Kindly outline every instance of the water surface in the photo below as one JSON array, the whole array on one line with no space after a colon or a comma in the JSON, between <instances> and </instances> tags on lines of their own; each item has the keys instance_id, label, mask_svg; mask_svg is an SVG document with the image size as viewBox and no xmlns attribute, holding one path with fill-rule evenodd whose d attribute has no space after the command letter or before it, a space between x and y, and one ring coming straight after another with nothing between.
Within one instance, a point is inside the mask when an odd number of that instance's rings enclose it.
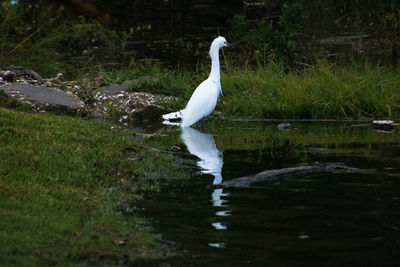
<instances>
[{"instance_id":1,"label":"water surface","mask_svg":"<svg viewBox=\"0 0 400 267\"><path fill-rule=\"evenodd\" d=\"M175 244L180 255L160 262L173 264L216 265L263 265L267 264L298 265L341 265L346 264L369 265L395 265L400 259L400 155L399 132L388 133L375 131L370 126L359 123L291 123L290 129L278 129L276 122L206 122L198 127L184 129L168 127L161 131L166 135L151 138L148 143L185 159L189 179L168 187L153 199L144 203L147 215L168 244ZM314 162L338 162L363 170L358 173L339 171L257 183L245 188L234 188L214 189L213 184L270 169L286 168Z\"/></svg>"}]
</instances>

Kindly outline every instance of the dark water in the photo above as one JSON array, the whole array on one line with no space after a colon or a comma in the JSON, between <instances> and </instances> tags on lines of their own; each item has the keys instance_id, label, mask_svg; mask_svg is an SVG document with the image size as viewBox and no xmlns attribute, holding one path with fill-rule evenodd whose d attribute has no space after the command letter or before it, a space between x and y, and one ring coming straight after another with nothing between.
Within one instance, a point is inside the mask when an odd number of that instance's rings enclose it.
<instances>
[{"instance_id":1,"label":"dark water","mask_svg":"<svg viewBox=\"0 0 400 267\"><path fill-rule=\"evenodd\" d=\"M399 264L400 258L400 155L399 132L387 133L374 131L370 126L357 123L291 123L290 130L280 131L275 122L238 122L214 123L208 122L195 129L164 128L166 136L152 138L149 143L170 151L185 159L189 179L168 187L152 200L145 203L146 213L156 227L155 231L163 234L163 240L170 244L175 244L180 255L169 259L144 263L167 263L173 265L257 265L303 265L363 265L374 266ZM213 189L213 184L266 170L297 166L300 164L314 162L341 162L351 167L359 168L363 171L354 173L339 171L257 183L247 188L235 188Z\"/></svg>"},{"instance_id":2,"label":"dark water","mask_svg":"<svg viewBox=\"0 0 400 267\"><path fill-rule=\"evenodd\" d=\"M349 63L349 56L353 59L363 59L367 58L382 63L392 63L392 50L388 48L392 32L390 23L383 28L382 20L385 16L396 15L394 1L384 1L380 4L375 4L371 1L364 3L357 2L324 0L312 1L299 0L295 1L253 1L231 0L138 0L134 1L122 0L113 1L97 1L100 7L110 15L115 21L115 28L128 32L131 26L134 30L139 26L145 26L143 30L138 30L127 42L128 54L132 52L138 60L154 60L175 67L178 62L182 66L194 66L200 62L208 62L207 54L211 40L220 35L225 36L229 42L236 43L241 41L239 37L234 37L234 29L230 22L234 16L239 14L245 16L251 25L258 19L269 21L276 21L277 27L283 11L289 5L294 2L299 3L302 7L302 16L298 21L293 14L289 23L287 31L292 32L294 24L300 27L292 33L299 36L292 45L296 54L296 61L307 62L317 55L334 60L344 60L344 63ZM242 50L239 45L236 50L231 51L232 59L242 56L247 53L246 47ZM265 38L265 43L277 37L271 37ZM364 25L361 24L363 17L367 18ZM245 3L256 3L252 6ZM145 25L152 25L149 29ZM289 37L279 36L284 39ZM272 50L266 53L274 53Z\"/></svg>"}]
</instances>

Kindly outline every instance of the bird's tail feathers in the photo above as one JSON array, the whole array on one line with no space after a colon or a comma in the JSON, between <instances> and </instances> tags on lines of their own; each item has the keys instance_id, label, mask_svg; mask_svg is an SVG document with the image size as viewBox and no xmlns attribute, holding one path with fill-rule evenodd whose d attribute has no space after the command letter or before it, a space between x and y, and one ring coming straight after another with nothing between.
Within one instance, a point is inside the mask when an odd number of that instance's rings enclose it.
<instances>
[{"instance_id":1,"label":"bird's tail feathers","mask_svg":"<svg viewBox=\"0 0 400 267\"><path fill-rule=\"evenodd\" d=\"M170 113L162 115L162 118L165 120L177 120L182 119L183 114L183 110L181 110L179 111Z\"/></svg>"},{"instance_id":2,"label":"bird's tail feathers","mask_svg":"<svg viewBox=\"0 0 400 267\"><path fill-rule=\"evenodd\" d=\"M162 122L164 125L177 126L181 126L181 123L179 122L174 122L169 120L165 120Z\"/></svg>"}]
</instances>

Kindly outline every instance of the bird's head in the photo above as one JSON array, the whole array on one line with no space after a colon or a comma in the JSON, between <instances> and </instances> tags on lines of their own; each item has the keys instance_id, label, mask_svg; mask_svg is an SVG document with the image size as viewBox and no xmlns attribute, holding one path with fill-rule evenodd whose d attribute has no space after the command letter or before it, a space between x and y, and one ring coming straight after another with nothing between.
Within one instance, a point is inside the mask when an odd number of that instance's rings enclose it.
<instances>
[{"instance_id":1,"label":"bird's head","mask_svg":"<svg viewBox=\"0 0 400 267\"><path fill-rule=\"evenodd\" d=\"M224 37L220 36L216 38L215 38L211 45L211 49L214 48L214 47L219 49L220 48L230 46L232 45L228 43Z\"/></svg>"}]
</instances>

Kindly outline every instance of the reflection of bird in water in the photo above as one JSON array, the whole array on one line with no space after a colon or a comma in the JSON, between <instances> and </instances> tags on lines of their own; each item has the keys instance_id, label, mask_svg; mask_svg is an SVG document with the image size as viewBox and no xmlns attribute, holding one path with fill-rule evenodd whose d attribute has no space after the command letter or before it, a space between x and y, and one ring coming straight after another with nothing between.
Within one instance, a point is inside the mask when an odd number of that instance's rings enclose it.
<instances>
[{"instance_id":1,"label":"reflection of bird in water","mask_svg":"<svg viewBox=\"0 0 400 267\"><path fill-rule=\"evenodd\" d=\"M221 152L217 148L215 143L214 138L211 134L202 133L189 127L183 127L181 137L187 148L190 153L196 156L201 159L196 163L200 168L202 173L214 175L213 185L220 184L222 181L222 177L221 173L223 164L223 160ZM213 190L212 196L213 206L221 206L227 200L222 200L221 197L227 195L223 193L222 188ZM229 215L227 211L220 211L216 214L223 216Z\"/></svg>"},{"instance_id":2,"label":"reflection of bird in water","mask_svg":"<svg viewBox=\"0 0 400 267\"><path fill-rule=\"evenodd\" d=\"M185 108L182 110L163 115L164 120L166 120L166 125L171 120L181 119L180 127L188 127L212 113L216 105L219 96L221 92L219 55L219 49L231 45L226 42L225 38L220 36L220 37L215 38L211 45L209 54L212 62L211 71L209 77L198 86L192 95Z\"/></svg>"},{"instance_id":3,"label":"reflection of bird in water","mask_svg":"<svg viewBox=\"0 0 400 267\"><path fill-rule=\"evenodd\" d=\"M202 173L211 174L215 177L213 184L218 184L222 182L222 178L221 174L223 162L222 156L220 151L216 147L213 135L202 133L189 127L184 127L186 128L182 128L182 133L181 137L187 148L190 153L196 156L201 159L196 163L200 168Z\"/></svg>"}]
</instances>

